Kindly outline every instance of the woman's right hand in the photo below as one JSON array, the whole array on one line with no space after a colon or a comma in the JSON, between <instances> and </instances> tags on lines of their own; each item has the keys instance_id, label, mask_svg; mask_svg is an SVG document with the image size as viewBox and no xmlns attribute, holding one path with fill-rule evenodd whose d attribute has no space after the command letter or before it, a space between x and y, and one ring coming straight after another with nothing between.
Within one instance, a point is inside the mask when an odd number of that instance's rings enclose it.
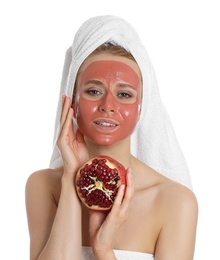
<instances>
[{"instance_id":1,"label":"woman's right hand","mask_svg":"<svg viewBox=\"0 0 220 260\"><path fill-rule=\"evenodd\" d=\"M81 133L78 128L74 134L73 120L74 112L71 106L71 99L66 96L62 96L62 109L60 119L60 131L59 136L57 141L57 145L60 151L63 160L64 174L68 176L73 177L74 174L82 164L86 162L89 158L87 147L82 133Z\"/></svg>"}]
</instances>

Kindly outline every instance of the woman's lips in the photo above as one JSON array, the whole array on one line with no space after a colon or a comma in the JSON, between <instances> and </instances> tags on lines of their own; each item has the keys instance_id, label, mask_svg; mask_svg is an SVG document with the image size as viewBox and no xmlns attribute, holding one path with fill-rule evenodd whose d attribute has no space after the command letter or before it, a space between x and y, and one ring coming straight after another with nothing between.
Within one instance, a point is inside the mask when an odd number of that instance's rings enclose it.
<instances>
[{"instance_id":1,"label":"woman's lips","mask_svg":"<svg viewBox=\"0 0 220 260\"><path fill-rule=\"evenodd\" d=\"M94 123L95 128L98 130L102 132L106 132L110 131L111 132L117 129L119 125L120 124L116 121L111 119L97 119L93 121Z\"/></svg>"}]
</instances>

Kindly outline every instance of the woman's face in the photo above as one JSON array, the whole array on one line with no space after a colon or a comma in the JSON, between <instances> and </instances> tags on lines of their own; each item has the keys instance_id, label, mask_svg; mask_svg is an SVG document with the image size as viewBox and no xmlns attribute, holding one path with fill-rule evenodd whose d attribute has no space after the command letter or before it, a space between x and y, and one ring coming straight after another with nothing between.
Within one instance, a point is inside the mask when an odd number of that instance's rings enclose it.
<instances>
[{"instance_id":1,"label":"woman's face","mask_svg":"<svg viewBox=\"0 0 220 260\"><path fill-rule=\"evenodd\" d=\"M77 80L77 87L74 104L75 117L79 128L83 134L93 142L100 145L110 145L122 140L131 135L139 118L139 115L141 103L141 76L140 71L136 63L129 59L122 57L114 56L107 54L100 54L98 55L94 55L86 59L80 69Z\"/></svg>"}]
</instances>

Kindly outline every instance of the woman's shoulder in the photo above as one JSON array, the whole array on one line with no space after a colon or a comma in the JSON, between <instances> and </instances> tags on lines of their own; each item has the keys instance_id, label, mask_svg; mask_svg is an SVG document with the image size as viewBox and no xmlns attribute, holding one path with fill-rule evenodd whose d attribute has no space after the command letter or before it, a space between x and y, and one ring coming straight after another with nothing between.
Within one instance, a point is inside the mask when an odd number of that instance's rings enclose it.
<instances>
[{"instance_id":1,"label":"woman's shoulder","mask_svg":"<svg viewBox=\"0 0 220 260\"><path fill-rule=\"evenodd\" d=\"M193 191L184 185L180 183L167 179L167 180L163 182L158 185L158 197L161 201L162 203L167 204L168 202L175 207L180 208L180 207L184 208L197 207L197 200L195 195Z\"/></svg>"},{"instance_id":2,"label":"woman's shoulder","mask_svg":"<svg viewBox=\"0 0 220 260\"><path fill-rule=\"evenodd\" d=\"M139 184L140 182L139 189L142 194L141 196L151 197L152 199L153 205L158 205L159 208L165 208L169 207L179 209L179 210L187 208L197 209L197 200L194 192L184 185L180 183L174 181L164 176L145 164L142 164L140 173Z\"/></svg>"},{"instance_id":3,"label":"woman's shoulder","mask_svg":"<svg viewBox=\"0 0 220 260\"><path fill-rule=\"evenodd\" d=\"M52 169L51 168L43 169L36 171L31 174L30 175L27 180L27 183L35 184L42 183L48 184L53 183L58 181L58 183L61 179L63 172L61 166L60 168Z\"/></svg>"},{"instance_id":4,"label":"woman's shoulder","mask_svg":"<svg viewBox=\"0 0 220 260\"><path fill-rule=\"evenodd\" d=\"M146 185L139 196L140 199L142 199L143 206L146 210L146 212L155 212L153 219L157 226L161 228L166 227L170 225L175 225L176 228L184 226L180 223L196 223L198 216L198 206L197 199L193 191L184 185L169 179L160 174L156 172L151 172L149 177L152 176L150 185Z\"/></svg>"},{"instance_id":5,"label":"woman's shoulder","mask_svg":"<svg viewBox=\"0 0 220 260\"><path fill-rule=\"evenodd\" d=\"M59 168L53 169L47 168L49 169L43 169L33 172L28 178L26 184L26 193L31 194L29 195L34 194L37 192L39 197L39 194L45 195L47 194L50 196L52 196L57 200L59 197L61 186L61 180L63 173L63 171L61 167Z\"/></svg>"},{"instance_id":6,"label":"woman's shoulder","mask_svg":"<svg viewBox=\"0 0 220 260\"><path fill-rule=\"evenodd\" d=\"M151 188L154 190L155 198L155 205L161 210L160 215L161 213L165 219L165 215L169 219L178 215L183 217L186 216L186 212L190 212L191 216L194 216L194 218L197 218L198 210L198 206L197 199L193 191L186 186L182 184L169 179L165 177L158 173L158 177L155 177L156 181L155 185Z\"/></svg>"}]
</instances>

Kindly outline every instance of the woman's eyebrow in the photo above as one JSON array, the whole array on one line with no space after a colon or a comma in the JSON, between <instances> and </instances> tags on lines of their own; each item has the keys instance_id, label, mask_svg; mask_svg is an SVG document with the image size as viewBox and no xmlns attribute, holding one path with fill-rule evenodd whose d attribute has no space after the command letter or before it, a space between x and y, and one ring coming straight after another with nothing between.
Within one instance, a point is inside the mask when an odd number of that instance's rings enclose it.
<instances>
[{"instance_id":1,"label":"woman's eyebrow","mask_svg":"<svg viewBox=\"0 0 220 260\"><path fill-rule=\"evenodd\" d=\"M98 86L103 85L103 82L99 80L93 79L89 79L91 80L86 81L85 85L93 84L96 85L100 85Z\"/></svg>"},{"instance_id":2,"label":"woman's eyebrow","mask_svg":"<svg viewBox=\"0 0 220 260\"><path fill-rule=\"evenodd\" d=\"M122 88L128 87L133 89L136 90L136 88L130 84L125 82L121 82L116 85Z\"/></svg>"}]
</instances>

